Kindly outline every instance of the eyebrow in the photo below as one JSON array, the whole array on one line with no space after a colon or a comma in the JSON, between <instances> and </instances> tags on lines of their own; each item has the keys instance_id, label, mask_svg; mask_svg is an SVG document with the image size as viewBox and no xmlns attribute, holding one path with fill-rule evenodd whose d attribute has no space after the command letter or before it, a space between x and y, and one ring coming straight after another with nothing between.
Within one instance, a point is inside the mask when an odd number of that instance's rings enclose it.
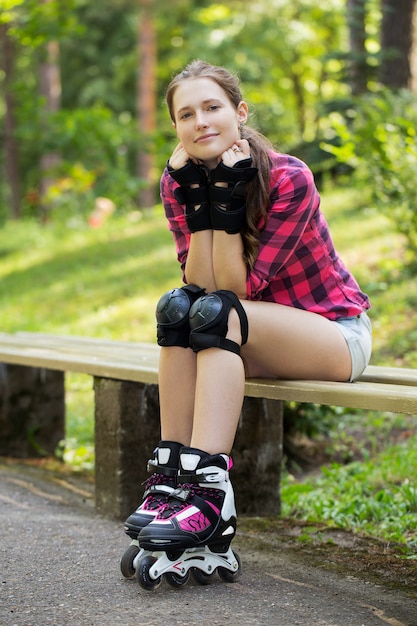
<instances>
[{"instance_id":1,"label":"eyebrow","mask_svg":"<svg viewBox=\"0 0 417 626\"><path fill-rule=\"evenodd\" d=\"M221 102L219 99L215 98L205 99L201 104L203 105L207 105L207 104L216 102L221 104ZM184 111L194 107L191 106L191 105L186 105L177 111L177 115Z\"/></svg>"}]
</instances>

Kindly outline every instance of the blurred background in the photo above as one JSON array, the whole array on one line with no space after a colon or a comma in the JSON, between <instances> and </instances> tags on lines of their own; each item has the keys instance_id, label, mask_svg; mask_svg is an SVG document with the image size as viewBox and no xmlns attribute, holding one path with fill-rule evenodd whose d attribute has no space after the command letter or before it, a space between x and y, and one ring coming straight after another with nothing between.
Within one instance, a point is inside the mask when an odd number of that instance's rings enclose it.
<instances>
[{"instance_id":1,"label":"blurred background","mask_svg":"<svg viewBox=\"0 0 417 626\"><path fill-rule=\"evenodd\" d=\"M200 58L237 72L242 79L244 96L251 106L253 124L270 138L280 150L290 152L308 161L320 186L324 177L352 170L374 182L376 173L382 182L378 192L385 200L407 192L407 179L415 163L395 181L385 182L384 169L397 163L407 142L415 143L417 70L415 48L415 0L262 0L215 3L202 0L100 0L0 0L1 65L0 69L1 171L0 194L0 220L30 216L45 220L60 212L89 213L101 197L111 200L102 211L141 209L154 206L158 199L158 180L174 137L164 101L164 91L171 77L192 59ZM409 217L404 232L409 236Z\"/></svg>"}]
</instances>

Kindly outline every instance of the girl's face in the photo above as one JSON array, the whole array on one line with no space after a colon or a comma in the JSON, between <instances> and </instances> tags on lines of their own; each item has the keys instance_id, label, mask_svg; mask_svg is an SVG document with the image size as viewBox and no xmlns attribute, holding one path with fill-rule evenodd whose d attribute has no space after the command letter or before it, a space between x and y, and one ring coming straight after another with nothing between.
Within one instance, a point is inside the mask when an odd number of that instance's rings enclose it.
<instances>
[{"instance_id":1,"label":"girl's face","mask_svg":"<svg viewBox=\"0 0 417 626\"><path fill-rule=\"evenodd\" d=\"M174 126L178 137L184 149L190 157L203 161L210 169L217 165L223 152L232 147L234 143L240 139L240 123L245 122L248 114L248 107L244 101L240 102L237 108L232 104L224 90L213 80L209 78L188 79L179 85L174 92L173 100Z\"/></svg>"}]
</instances>

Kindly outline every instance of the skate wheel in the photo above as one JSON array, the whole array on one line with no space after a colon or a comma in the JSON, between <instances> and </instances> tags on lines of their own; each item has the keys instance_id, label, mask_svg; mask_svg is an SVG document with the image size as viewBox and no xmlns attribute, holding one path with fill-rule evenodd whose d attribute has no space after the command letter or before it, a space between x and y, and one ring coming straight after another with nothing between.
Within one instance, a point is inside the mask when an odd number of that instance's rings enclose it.
<instances>
[{"instance_id":1,"label":"skate wheel","mask_svg":"<svg viewBox=\"0 0 417 626\"><path fill-rule=\"evenodd\" d=\"M233 552L233 553L238 565L237 569L233 572L223 567L218 567L217 570L220 578L225 582L231 583L236 582L241 574L241 566L240 559L237 553Z\"/></svg>"},{"instance_id":2,"label":"skate wheel","mask_svg":"<svg viewBox=\"0 0 417 626\"><path fill-rule=\"evenodd\" d=\"M134 560L139 552L139 547L135 545L129 545L129 546L121 557L120 566L121 571L122 575L126 578L130 578L134 577L135 573L135 568L134 570L133 564Z\"/></svg>"},{"instance_id":3,"label":"skate wheel","mask_svg":"<svg viewBox=\"0 0 417 626\"><path fill-rule=\"evenodd\" d=\"M151 568L157 560L154 556L149 555L142 558L139 562L138 567L136 571L136 577L139 584L143 589L148 590L153 590L157 588L161 583L161 575L155 579L151 578L149 573Z\"/></svg>"},{"instance_id":4,"label":"skate wheel","mask_svg":"<svg viewBox=\"0 0 417 626\"><path fill-rule=\"evenodd\" d=\"M212 581L214 576L214 572L210 574L208 574L199 569L195 568L193 572L193 577L196 582L200 585L209 585Z\"/></svg>"},{"instance_id":5,"label":"skate wheel","mask_svg":"<svg viewBox=\"0 0 417 626\"><path fill-rule=\"evenodd\" d=\"M190 572L188 570L184 576L171 572L169 572L165 574L165 578L167 582L170 586L174 588L178 588L183 586L186 585L189 580L190 576Z\"/></svg>"}]
</instances>

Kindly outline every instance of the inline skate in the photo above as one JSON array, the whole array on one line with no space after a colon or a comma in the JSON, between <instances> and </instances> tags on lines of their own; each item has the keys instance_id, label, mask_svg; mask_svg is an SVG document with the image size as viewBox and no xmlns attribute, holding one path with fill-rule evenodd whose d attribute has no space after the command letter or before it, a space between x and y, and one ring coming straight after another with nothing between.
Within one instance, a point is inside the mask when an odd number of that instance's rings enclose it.
<instances>
[{"instance_id":1,"label":"inline skate","mask_svg":"<svg viewBox=\"0 0 417 626\"><path fill-rule=\"evenodd\" d=\"M221 579L228 582L234 582L240 574L240 561L238 555L231 549L230 545L236 531L236 513L233 490L229 477L229 470L232 464L231 459L223 454L211 455L194 448L182 448L180 455L180 467L177 480L178 487L169 494L167 503L161 507L151 523L143 527L138 536L138 541L141 551L134 560L133 566L136 572L136 578L143 589L150 590L157 588L164 577L172 587L180 587L188 583L191 573L198 584L209 584L216 571Z\"/></svg>"},{"instance_id":2,"label":"inline skate","mask_svg":"<svg viewBox=\"0 0 417 626\"><path fill-rule=\"evenodd\" d=\"M161 441L154 452L155 458L149 460L147 468L151 475L146 482L145 490L141 504L125 521L124 528L127 535L131 538L131 542L121 558L120 567L123 577L130 578L135 575L134 561L137 557L143 555L138 542L138 536L141 530L154 519L161 507L166 504L169 494L175 490L178 472L179 454L182 445L175 442Z\"/></svg>"}]
</instances>

